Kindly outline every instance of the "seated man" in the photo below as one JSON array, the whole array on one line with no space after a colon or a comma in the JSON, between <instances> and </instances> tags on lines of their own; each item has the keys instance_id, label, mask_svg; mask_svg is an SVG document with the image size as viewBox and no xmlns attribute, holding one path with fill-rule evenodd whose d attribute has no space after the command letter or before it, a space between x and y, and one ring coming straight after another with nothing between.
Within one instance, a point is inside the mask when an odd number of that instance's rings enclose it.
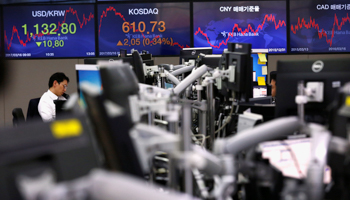
<instances>
[{"instance_id":1,"label":"seated man","mask_svg":"<svg viewBox=\"0 0 350 200\"><path fill-rule=\"evenodd\" d=\"M65 74L61 72L57 72L50 77L48 85L49 87L48 91L43 94L38 105L38 110L40 115L44 122L48 122L54 120L56 116L56 109L54 101L57 100L67 100L64 96L68 86L69 79Z\"/></svg>"},{"instance_id":2,"label":"seated man","mask_svg":"<svg viewBox=\"0 0 350 200\"><path fill-rule=\"evenodd\" d=\"M277 72L275 71L271 71L270 74L271 91L271 95L273 98L273 102L277 101L276 100L276 82Z\"/></svg>"}]
</instances>

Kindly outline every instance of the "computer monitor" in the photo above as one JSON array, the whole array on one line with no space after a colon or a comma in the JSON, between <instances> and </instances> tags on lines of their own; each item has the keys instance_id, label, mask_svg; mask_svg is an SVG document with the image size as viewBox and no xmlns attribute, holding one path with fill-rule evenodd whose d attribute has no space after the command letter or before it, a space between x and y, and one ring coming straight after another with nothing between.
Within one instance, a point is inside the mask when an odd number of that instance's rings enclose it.
<instances>
[{"instance_id":1,"label":"computer monitor","mask_svg":"<svg viewBox=\"0 0 350 200\"><path fill-rule=\"evenodd\" d=\"M133 65L133 70L135 73L139 83L145 83L145 73L143 67L143 60L141 56L138 51L134 51L132 54L133 62L132 67Z\"/></svg>"},{"instance_id":2,"label":"computer monitor","mask_svg":"<svg viewBox=\"0 0 350 200\"><path fill-rule=\"evenodd\" d=\"M143 61L144 60L151 60L152 58L152 54L148 53L141 53L140 55Z\"/></svg>"},{"instance_id":3,"label":"computer monitor","mask_svg":"<svg viewBox=\"0 0 350 200\"><path fill-rule=\"evenodd\" d=\"M180 52L180 59L179 64L184 64L184 62L189 62L189 60L194 60L194 62L197 58L200 53L207 55L212 54L212 52L213 52L211 47L199 47L195 48L183 48Z\"/></svg>"},{"instance_id":4,"label":"computer monitor","mask_svg":"<svg viewBox=\"0 0 350 200\"><path fill-rule=\"evenodd\" d=\"M202 55L198 60L198 66L205 65L208 67L215 69L216 68L220 66L220 63L222 55L220 54L208 55L204 55L203 53L203 57Z\"/></svg>"},{"instance_id":5,"label":"computer monitor","mask_svg":"<svg viewBox=\"0 0 350 200\"><path fill-rule=\"evenodd\" d=\"M52 122L33 121L14 128L7 127L0 129L0 199L4 200L21 199L25 199L19 189L19 185L24 186L30 184L30 187L42 180L52 176L54 181L59 182L73 180L86 175L93 169L102 167L94 143L96 142L92 140L90 126L87 122L85 114L80 114L70 114ZM43 176L44 174L50 176Z\"/></svg>"},{"instance_id":6,"label":"computer monitor","mask_svg":"<svg viewBox=\"0 0 350 200\"><path fill-rule=\"evenodd\" d=\"M253 86L253 98L255 98L266 97L267 95L267 86L262 86L256 85L258 86Z\"/></svg>"},{"instance_id":7,"label":"computer monitor","mask_svg":"<svg viewBox=\"0 0 350 200\"><path fill-rule=\"evenodd\" d=\"M309 82L319 82L323 83L323 102L309 102L304 105L305 109L305 120L308 122L314 122L323 124L327 124L329 115L328 106L332 103L338 92L338 89L346 83L350 81L350 58L338 58L336 59L304 60L294 60L278 61L277 64L276 97L276 117L279 117L293 115L297 115L297 105L295 102L295 97L297 94L299 81L303 80L305 85Z\"/></svg>"},{"instance_id":8,"label":"computer monitor","mask_svg":"<svg viewBox=\"0 0 350 200\"><path fill-rule=\"evenodd\" d=\"M80 87L83 82L87 82L92 85L96 87L96 88L100 88L100 93L102 90L102 86L99 69L99 66L95 64L78 64L75 66L77 83L78 88L79 98L80 105L84 108L86 107L86 103L84 99L84 96L80 88Z\"/></svg>"},{"instance_id":9,"label":"computer monitor","mask_svg":"<svg viewBox=\"0 0 350 200\"><path fill-rule=\"evenodd\" d=\"M62 116L61 115L66 113L64 109L64 106L67 100L54 100L56 115L56 119L58 116Z\"/></svg>"},{"instance_id":10,"label":"computer monitor","mask_svg":"<svg viewBox=\"0 0 350 200\"><path fill-rule=\"evenodd\" d=\"M100 65L100 69L101 79L103 86L103 91L105 98L115 103L124 108L127 115L131 118L131 113L129 101L129 96L138 94L139 90L138 80L135 74L128 63L115 63L111 62L109 63L105 63Z\"/></svg>"},{"instance_id":11,"label":"computer monitor","mask_svg":"<svg viewBox=\"0 0 350 200\"><path fill-rule=\"evenodd\" d=\"M253 73L252 61L251 52L251 44L247 43L228 43L228 49L222 53L222 57L220 62L222 67L225 69L229 69L230 66L235 66L234 82L229 82L228 79L224 79L223 85L224 91L226 88L235 93L235 98L240 102L249 102L249 99L253 97L252 79Z\"/></svg>"},{"instance_id":12,"label":"computer monitor","mask_svg":"<svg viewBox=\"0 0 350 200\"><path fill-rule=\"evenodd\" d=\"M130 118L126 113L122 106L114 105L104 97L104 95L99 94L98 89L86 83L82 83L82 91L87 104L87 113L92 124L93 129L98 142L105 156L104 165L107 169L114 171L118 171L130 174L143 179L143 174L139 160L129 134L130 130L133 126L133 124ZM106 88L108 92L108 87L106 87Z\"/></svg>"},{"instance_id":13,"label":"computer monitor","mask_svg":"<svg viewBox=\"0 0 350 200\"><path fill-rule=\"evenodd\" d=\"M126 63L128 63L132 66L134 71L137 76L139 82L141 83L145 83L145 77L143 67L143 61L138 51L132 51L134 52L130 55L132 56L122 57L109 57L91 58L85 58L84 60L84 64L95 64L95 65L100 61L112 61L121 60Z\"/></svg>"},{"instance_id":14,"label":"computer monitor","mask_svg":"<svg viewBox=\"0 0 350 200\"><path fill-rule=\"evenodd\" d=\"M84 64L91 64L95 65L99 62L97 61L108 61L123 60L123 62L127 62L131 64L132 66L134 63L134 61L132 57L126 56L128 57L106 57L90 58L84 58Z\"/></svg>"},{"instance_id":15,"label":"computer monitor","mask_svg":"<svg viewBox=\"0 0 350 200\"><path fill-rule=\"evenodd\" d=\"M120 49L120 55L118 56L123 57L127 57L127 50L125 49Z\"/></svg>"}]
</instances>

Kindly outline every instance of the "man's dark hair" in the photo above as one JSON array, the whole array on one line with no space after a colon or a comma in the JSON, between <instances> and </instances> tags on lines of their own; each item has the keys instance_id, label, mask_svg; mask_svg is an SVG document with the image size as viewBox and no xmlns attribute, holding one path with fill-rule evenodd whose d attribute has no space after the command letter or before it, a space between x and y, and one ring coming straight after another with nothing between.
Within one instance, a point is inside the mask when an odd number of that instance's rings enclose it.
<instances>
[{"instance_id":1,"label":"man's dark hair","mask_svg":"<svg viewBox=\"0 0 350 200\"><path fill-rule=\"evenodd\" d=\"M67 80L67 82L69 82L69 78L63 73L62 72L59 72L55 73L50 77L48 85L50 89L52 87L55 80L59 83L60 83L65 80Z\"/></svg>"},{"instance_id":2,"label":"man's dark hair","mask_svg":"<svg viewBox=\"0 0 350 200\"><path fill-rule=\"evenodd\" d=\"M275 80L276 81L277 72L275 71L271 71L270 74L270 83L271 81L271 80Z\"/></svg>"}]
</instances>

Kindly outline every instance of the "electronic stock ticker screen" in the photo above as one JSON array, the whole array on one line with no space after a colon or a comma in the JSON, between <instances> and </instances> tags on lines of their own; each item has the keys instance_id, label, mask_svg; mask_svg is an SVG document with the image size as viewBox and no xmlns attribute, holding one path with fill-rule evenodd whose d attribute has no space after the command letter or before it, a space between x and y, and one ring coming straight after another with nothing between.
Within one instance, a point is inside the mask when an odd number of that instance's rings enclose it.
<instances>
[{"instance_id":1,"label":"electronic stock ticker screen","mask_svg":"<svg viewBox=\"0 0 350 200\"><path fill-rule=\"evenodd\" d=\"M133 49L140 51L145 50L154 55L179 55L181 48L190 47L190 6L187 1L182 3L149 3L127 4L98 4L98 36L99 56L117 56L121 49L126 49L128 53Z\"/></svg>"},{"instance_id":2,"label":"electronic stock ticker screen","mask_svg":"<svg viewBox=\"0 0 350 200\"><path fill-rule=\"evenodd\" d=\"M286 1L233 1L229 2L194 2L193 7L194 47L213 47L213 54L221 54L226 47L228 42L241 43L251 43L253 49L268 49L269 53L287 53Z\"/></svg>"},{"instance_id":3,"label":"electronic stock ticker screen","mask_svg":"<svg viewBox=\"0 0 350 200\"><path fill-rule=\"evenodd\" d=\"M329 53L350 52L350 39L349 41L350 33L350 2L347 0L316 0L309 1L291 0L290 3L290 53Z\"/></svg>"},{"instance_id":4,"label":"electronic stock ticker screen","mask_svg":"<svg viewBox=\"0 0 350 200\"><path fill-rule=\"evenodd\" d=\"M4 37L5 57L12 58L44 58L67 57L95 57L95 40L94 5L87 4L85 5L53 5L31 6L5 6L3 10L4 25Z\"/></svg>"}]
</instances>

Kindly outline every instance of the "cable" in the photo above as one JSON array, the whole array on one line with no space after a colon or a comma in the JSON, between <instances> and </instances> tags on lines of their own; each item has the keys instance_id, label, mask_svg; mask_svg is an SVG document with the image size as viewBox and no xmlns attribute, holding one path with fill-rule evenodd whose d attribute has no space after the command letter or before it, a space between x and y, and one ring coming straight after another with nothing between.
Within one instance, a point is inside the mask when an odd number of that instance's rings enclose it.
<instances>
[{"instance_id":1,"label":"cable","mask_svg":"<svg viewBox=\"0 0 350 200\"><path fill-rule=\"evenodd\" d=\"M234 98L235 96L233 91L232 93L233 101L231 107L231 109L229 115L226 120L224 124L217 130L215 131L215 135L216 134L221 130L230 122L232 117L231 117L233 113L234 105ZM238 112L238 108L239 106L237 102L237 107L235 112L237 113Z\"/></svg>"},{"instance_id":2,"label":"cable","mask_svg":"<svg viewBox=\"0 0 350 200\"><path fill-rule=\"evenodd\" d=\"M197 137L198 136L202 137L202 141L201 146L204 146L204 143L206 139L205 135L201 134L196 134L192 136Z\"/></svg>"}]
</instances>

